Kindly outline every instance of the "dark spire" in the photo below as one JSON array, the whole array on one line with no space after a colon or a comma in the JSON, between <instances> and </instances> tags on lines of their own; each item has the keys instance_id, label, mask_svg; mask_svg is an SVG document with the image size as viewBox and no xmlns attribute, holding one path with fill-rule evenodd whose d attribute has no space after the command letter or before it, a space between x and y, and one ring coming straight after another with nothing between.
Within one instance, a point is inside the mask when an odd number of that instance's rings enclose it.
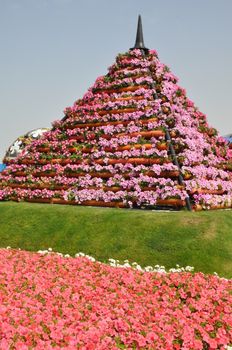
<instances>
[{"instance_id":1,"label":"dark spire","mask_svg":"<svg viewBox=\"0 0 232 350\"><path fill-rule=\"evenodd\" d=\"M141 15L139 15L138 20L137 32L135 44L133 48L131 49L143 49L145 52L149 50L145 47L144 43L143 36L142 24Z\"/></svg>"}]
</instances>

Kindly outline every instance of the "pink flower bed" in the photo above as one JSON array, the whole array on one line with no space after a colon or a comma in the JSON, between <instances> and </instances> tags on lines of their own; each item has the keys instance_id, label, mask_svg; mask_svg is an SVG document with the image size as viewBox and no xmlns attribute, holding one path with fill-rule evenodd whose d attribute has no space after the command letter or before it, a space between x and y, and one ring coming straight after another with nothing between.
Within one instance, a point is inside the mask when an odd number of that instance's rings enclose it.
<instances>
[{"instance_id":1,"label":"pink flower bed","mask_svg":"<svg viewBox=\"0 0 232 350\"><path fill-rule=\"evenodd\" d=\"M192 274L188 272L164 274L137 271L130 268L116 268L100 263L91 261L83 257L67 258L54 254L42 255L30 252L0 249L0 349L103 349L195 349L223 349L232 344L232 281L213 276L207 276L201 273Z\"/></svg>"}]
</instances>

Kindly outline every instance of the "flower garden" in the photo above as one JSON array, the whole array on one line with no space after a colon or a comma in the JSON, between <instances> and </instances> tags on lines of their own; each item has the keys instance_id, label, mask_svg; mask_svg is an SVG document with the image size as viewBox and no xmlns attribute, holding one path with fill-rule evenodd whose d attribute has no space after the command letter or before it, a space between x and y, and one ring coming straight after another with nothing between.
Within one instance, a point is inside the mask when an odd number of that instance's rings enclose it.
<instances>
[{"instance_id":1,"label":"flower garden","mask_svg":"<svg viewBox=\"0 0 232 350\"><path fill-rule=\"evenodd\" d=\"M97 262L83 254L77 254L76 258L65 256L42 251L37 253L8 249L0 249L0 293L1 303L0 312L1 318L0 349L84 349L88 350L133 349L181 349L185 350L210 349L225 349L232 344L232 281L200 273L192 273L189 267L182 271L165 273L163 269L156 271L149 267L144 271L136 264L132 264L133 268L126 262L123 267L117 267L117 262L110 260L112 266Z\"/></svg>"},{"instance_id":2,"label":"flower garden","mask_svg":"<svg viewBox=\"0 0 232 350\"><path fill-rule=\"evenodd\" d=\"M212 272L215 266L228 277L231 278L231 211L209 212L192 213L184 212L179 215L176 211L186 207L190 211L232 208L232 152L227 141L218 135L217 130L208 125L206 118L188 97L168 67L160 62L156 51L145 49L142 40L139 45L118 56L106 75L98 78L83 97L64 110L64 118L54 122L51 129L35 140L12 145L5 160L7 167L0 174L0 201L10 203L0 203L0 350L50 350L54 349L109 350L123 349L130 350L232 350L232 281ZM142 268L144 261L155 262L161 258L170 265L175 261L196 262L196 273L192 267L166 269L159 265ZM35 251L49 243L64 250L68 248L70 254L53 253L52 249ZM33 205L29 203L17 204L9 201L40 203L81 205L80 207ZM125 255L139 258L141 265L124 260L122 264L109 256L125 259ZM113 208L156 209L176 209L171 213L164 210L160 213L142 210L117 210ZM72 257L73 250L80 246L91 255L80 253ZM12 242L15 249L3 247L5 242ZM113 209L91 208L87 206L109 207ZM101 262L91 257L92 250ZM14 159L16 145L20 151Z\"/></svg>"},{"instance_id":3,"label":"flower garden","mask_svg":"<svg viewBox=\"0 0 232 350\"><path fill-rule=\"evenodd\" d=\"M168 67L160 62L155 51L151 50L145 53L139 49L134 49L124 54L119 54L106 75L99 77L83 98L76 101L73 106L65 109L65 118L53 123L53 128L31 144L26 147L16 160L9 161L7 169L0 174L0 200L8 200L117 207L124 208L153 208L172 207L178 209L185 207L188 200L193 210L231 208L232 204L232 190L231 173L232 165L227 142L217 135L217 131L208 125L206 118L187 97L185 90L177 84L178 79L171 73Z\"/></svg>"}]
</instances>

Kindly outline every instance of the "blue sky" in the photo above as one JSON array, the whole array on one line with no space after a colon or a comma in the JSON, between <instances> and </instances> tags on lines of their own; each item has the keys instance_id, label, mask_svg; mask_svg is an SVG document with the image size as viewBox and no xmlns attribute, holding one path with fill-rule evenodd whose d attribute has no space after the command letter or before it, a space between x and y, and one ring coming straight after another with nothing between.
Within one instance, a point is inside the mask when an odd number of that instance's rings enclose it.
<instances>
[{"instance_id":1,"label":"blue sky","mask_svg":"<svg viewBox=\"0 0 232 350\"><path fill-rule=\"evenodd\" d=\"M216 127L222 135L232 132L232 114L231 110L232 80L232 23L231 19L232 7L232 0L96 0L0 0L0 122L0 161L8 146L20 135L30 130L41 127L49 127L52 121L62 118L64 108L72 104L76 99L81 97L98 76L105 74L119 52L124 52L134 45L138 14L142 14L145 46L157 50L161 61L167 64L180 79L179 84L186 89L189 97L194 100L199 109L206 114L210 125Z\"/></svg>"}]
</instances>

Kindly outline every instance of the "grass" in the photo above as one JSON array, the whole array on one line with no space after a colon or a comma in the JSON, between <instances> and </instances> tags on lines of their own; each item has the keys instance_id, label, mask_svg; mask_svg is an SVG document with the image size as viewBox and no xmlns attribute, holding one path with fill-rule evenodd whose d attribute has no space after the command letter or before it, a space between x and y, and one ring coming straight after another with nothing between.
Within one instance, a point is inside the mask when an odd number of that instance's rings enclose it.
<instances>
[{"instance_id":1,"label":"grass","mask_svg":"<svg viewBox=\"0 0 232 350\"><path fill-rule=\"evenodd\" d=\"M227 210L190 213L185 211L181 212L160 212L136 210L54 205L6 202L0 202L0 247L8 246L34 251L51 247L56 251L72 255L81 251L92 256L101 261L107 261L109 257L121 260L127 259L131 262L136 261L143 266L159 264L169 268L178 264L182 266L190 265L195 267L195 271L200 271L211 274L215 271L221 276L232 278L232 210Z\"/></svg>"}]
</instances>

